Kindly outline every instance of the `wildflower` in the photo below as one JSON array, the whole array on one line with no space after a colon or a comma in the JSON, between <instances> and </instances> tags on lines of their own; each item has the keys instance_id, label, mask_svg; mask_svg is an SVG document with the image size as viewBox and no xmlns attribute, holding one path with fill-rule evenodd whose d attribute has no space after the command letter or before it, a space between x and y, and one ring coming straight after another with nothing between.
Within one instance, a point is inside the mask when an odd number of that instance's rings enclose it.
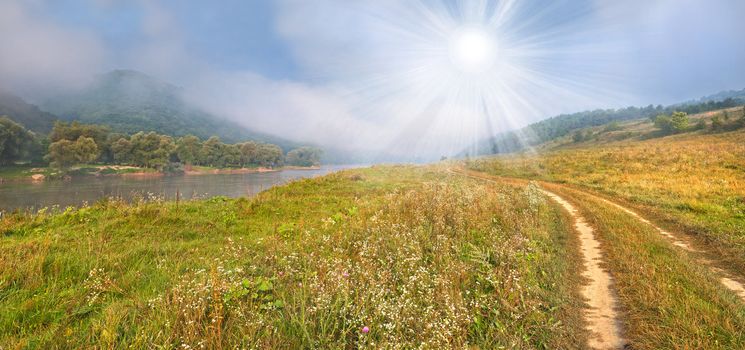
<instances>
[{"instance_id":1,"label":"wildflower","mask_svg":"<svg viewBox=\"0 0 745 350\"><path fill-rule=\"evenodd\" d=\"M349 276L348 272L344 271L342 274L342 275L344 278L348 278Z\"/></svg>"},{"instance_id":2,"label":"wildflower","mask_svg":"<svg viewBox=\"0 0 745 350\"><path fill-rule=\"evenodd\" d=\"M362 329L362 333L368 333L370 330L368 326L364 326Z\"/></svg>"}]
</instances>

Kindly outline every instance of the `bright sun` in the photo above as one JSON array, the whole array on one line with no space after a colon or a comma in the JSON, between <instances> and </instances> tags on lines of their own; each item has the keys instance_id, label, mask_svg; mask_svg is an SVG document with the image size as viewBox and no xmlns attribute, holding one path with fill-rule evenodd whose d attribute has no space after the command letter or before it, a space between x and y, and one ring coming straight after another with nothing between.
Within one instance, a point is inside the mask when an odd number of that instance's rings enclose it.
<instances>
[{"instance_id":1,"label":"bright sun","mask_svg":"<svg viewBox=\"0 0 745 350\"><path fill-rule=\"evenodd\" d=\"M495 46L493 40L487 33L482 30L474 28L469 28L458 31L452 38L450 44L450 56L452 61L458 69L466 73L478 73L486 71L492 66L495 57Z\"/></svg>"}]
</instances>

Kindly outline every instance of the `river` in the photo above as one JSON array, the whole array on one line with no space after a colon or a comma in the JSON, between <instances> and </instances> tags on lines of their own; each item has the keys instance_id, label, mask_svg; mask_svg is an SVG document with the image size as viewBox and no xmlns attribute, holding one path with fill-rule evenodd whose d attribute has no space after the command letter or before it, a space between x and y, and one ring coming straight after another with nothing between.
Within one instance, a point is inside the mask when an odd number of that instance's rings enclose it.
<instances>
[{"instance_id":1,"label":"river","mask_svg":"<svg viewBox=\"0 0 745 350\"><path fill-rule=\"evenodd\" d=\"M107 176L101 177L80 177L67 181L46 181L34 183L11 182L0 184L0 210L7 211L18 209L37 210L41 208L57 206L61 208L69 206L80 206L86 203L92 204L102 198L115 196L130 200L137 197L149 197L153 196L173 200L178 192L181 199L202 198L217 196L239 197L252 196L271 187L283 184L296 179L314 177L349 168L360 167L349 165L331 165L312 170L284 170L275 172L236 174L213 174L182 176L140 177Z\"/></svg>"}]
</instances>

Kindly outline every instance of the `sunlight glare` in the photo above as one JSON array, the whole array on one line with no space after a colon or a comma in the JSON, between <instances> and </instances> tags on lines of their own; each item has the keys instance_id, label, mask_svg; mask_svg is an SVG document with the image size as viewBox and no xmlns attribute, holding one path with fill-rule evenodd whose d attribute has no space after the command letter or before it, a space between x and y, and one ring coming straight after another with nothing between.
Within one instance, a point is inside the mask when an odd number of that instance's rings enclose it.
<instances>
[{"instance_id":1,"label":"sunlight glare","mask_svg":"<svg viewBox=\"0 0 745 350\"><path fill-rule=\"evenodd\" d=\"M490 68L493 63L495 51L494 42L484 30L472 28L459 31L453 38L450 49L451 59L458 69L466 73L480 73Z\"/></svg>"}]
</instances>

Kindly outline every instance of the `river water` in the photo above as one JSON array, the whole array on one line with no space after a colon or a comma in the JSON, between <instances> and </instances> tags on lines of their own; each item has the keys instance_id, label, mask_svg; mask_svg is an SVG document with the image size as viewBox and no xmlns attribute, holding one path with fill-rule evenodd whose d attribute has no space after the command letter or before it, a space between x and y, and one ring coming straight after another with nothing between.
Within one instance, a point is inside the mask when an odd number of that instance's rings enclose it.
<instances>
[{"instance_id":1,"label":"river water","mask_svg":"<svg viewBox=\"0 0 745 350\"><path fill-rule=\"evenodd\" d=\"M86 203L92 204L101 198L110 197L121 197L127 200L139 197L150 197L154 196L171 200L175 199L177 192L181 199L202 198L216 196L241 197L254 195L271 187L297 179L321 176L332 172L359 166L343 165L333 165L314 170L286 170L275 172L240 174L215 174L184 176L138 177L107 176L101 177L80 177L67 181L47 181L35 183L0 183L0 210L7 211L18 209L37 210L41 208L57 206L63 208L69 206L80 206Z\"/></svg>"}]
</instances>

